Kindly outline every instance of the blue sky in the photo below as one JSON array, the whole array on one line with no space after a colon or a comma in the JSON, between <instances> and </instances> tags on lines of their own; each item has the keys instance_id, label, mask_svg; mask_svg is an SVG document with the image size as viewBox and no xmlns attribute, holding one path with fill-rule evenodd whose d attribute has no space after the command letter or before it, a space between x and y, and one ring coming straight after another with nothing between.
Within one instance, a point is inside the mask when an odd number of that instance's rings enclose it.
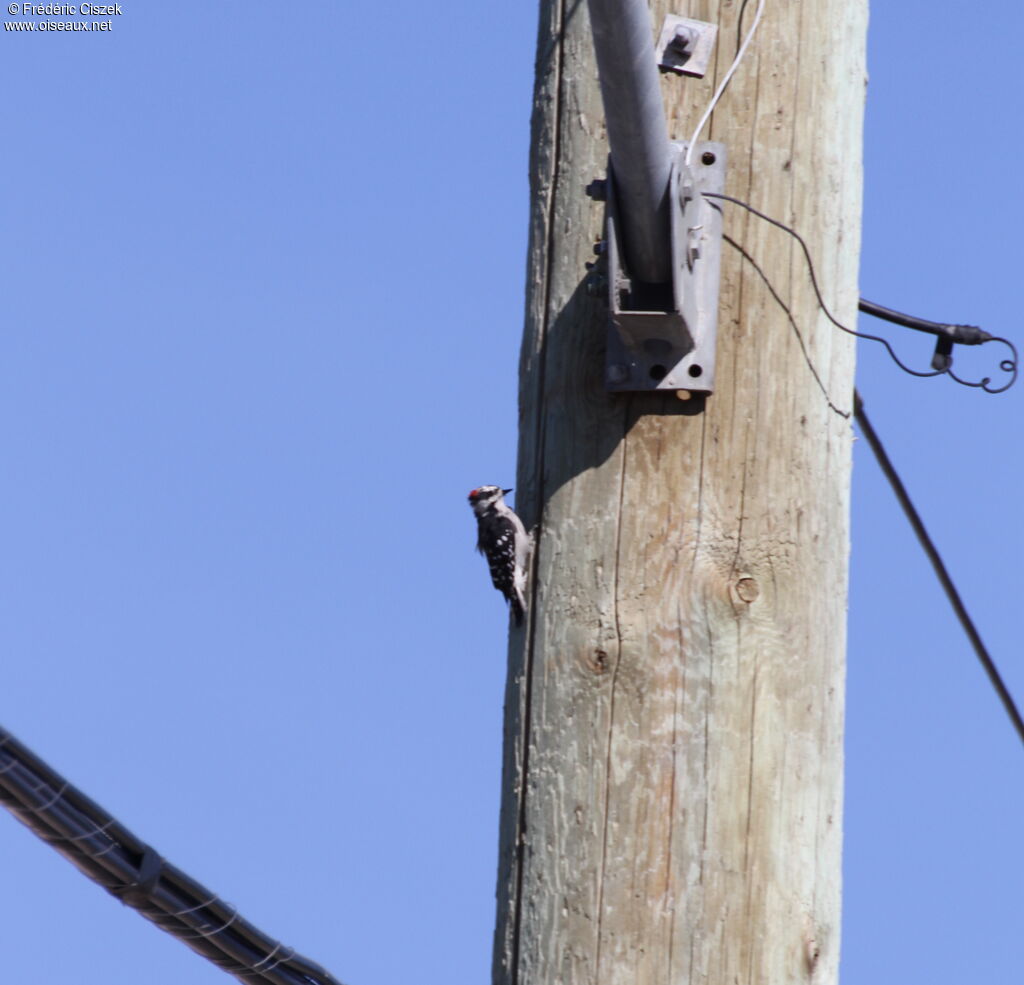
<instances>
[{"instance_id":1,"label":"blue sky","mask_svg":"<svg viewBox=\"0 0 1024 985\"><path fill-rule=\"evenodd\" d=\"M536 5L447 4L440 13L398 0L383 15L377 4L131 3L104 34L7 34L0 38L4 108L0 450L6 469L0 619L5 685L1 723L176 864L235 904L248 919L355 985L487 981L493 928L505 618L478 556L465 493L480 482L513 482L527 210L527 164ZM843 985L1017 981L1023 960L1021 750L863 441L855 449L848 689ZM1013 68L1024 10L1005 0L985 8L991 31L972 30L949 0L876 5L870 28L862 284L864 296L903 310L1018 337L1020 85ZM859 351L858 382L872 418L909 485L1013 691L1024 700L1016 609L1022 544L1019 427L1023 386L998 398L904 375L867 343ZM201 985L230 979L98 889L5 813L0 816L0 932L7 980L24 985ZM930 359L929 341L867 322L917 366ZM988 348L958 364L979 374L1003 357Z\"/></svg>"}]
</instances>

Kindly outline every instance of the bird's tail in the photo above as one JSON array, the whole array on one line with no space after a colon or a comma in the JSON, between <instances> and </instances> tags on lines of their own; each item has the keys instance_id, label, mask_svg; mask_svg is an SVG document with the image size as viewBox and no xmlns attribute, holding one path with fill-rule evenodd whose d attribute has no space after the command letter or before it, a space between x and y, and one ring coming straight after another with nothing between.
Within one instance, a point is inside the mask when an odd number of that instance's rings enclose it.
<instances>
[{"instance_id":1,"label":"bird's tail","mask_svg":"<svg viewBox=\"0 0 1024 985\"><path fill-rule=\"evenodd\" d=\"M526 606L522 593L517 589L512 595L510 599L510 606L517 626L521 626L523 621Z\"/></svg>"}]
</instances>

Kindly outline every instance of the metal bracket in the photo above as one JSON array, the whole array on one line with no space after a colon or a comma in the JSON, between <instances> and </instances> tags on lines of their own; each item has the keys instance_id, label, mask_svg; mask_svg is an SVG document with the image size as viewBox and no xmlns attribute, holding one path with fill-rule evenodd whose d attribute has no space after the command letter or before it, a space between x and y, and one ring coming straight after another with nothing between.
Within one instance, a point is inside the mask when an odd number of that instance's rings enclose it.
<instances>
[{"instance_id":1,"label":"metal bracket","mask_svg":"<svg viewBox=\"0 0 1024 985\"><path fill-rule=\"evenodd\" d=\"M701 78L706 74L718 29L717 25L686 18L669 13L665 18L656 48L661 68L679 73Z\"/></svg>"},{"instance_id":2,"label":"metal bracket","mask_svg":"<svg viewBox=\"0 0 1024 985\"><path fill-rule=\"evenodd\" d=\"M674 157L669 188L670 203L672 280L665 284L649 284L633 280L625 266L613 176L610 167L606 191L607 276L611 319L607 344L606 385L610 391L676 390L709 394L713 392L722 233L722 211L699 193L724 191L726 155L723 143L699 142L690 169L685 166L686 143L673 142Z\"/></svg>"}]
</instances>

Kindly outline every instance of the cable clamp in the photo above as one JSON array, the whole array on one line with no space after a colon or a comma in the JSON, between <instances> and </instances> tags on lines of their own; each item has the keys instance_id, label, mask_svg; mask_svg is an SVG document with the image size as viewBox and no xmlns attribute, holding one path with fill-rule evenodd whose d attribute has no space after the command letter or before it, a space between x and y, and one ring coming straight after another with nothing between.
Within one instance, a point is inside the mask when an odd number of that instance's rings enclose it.
<instances>
[{"instance_id":1,"label":"cable clamp","mask_svg":"<svg viewBox=\"0 0 1024 985\"><path fill-rule=\"evenodd\" d=\"M132 883L127 885L110 889L110 893L119 899L125 904L139 909L152 901L152 897L163 871L165 861L151 846L146 846L139 864L136 880Z\"/></svg>"}]
</instances>

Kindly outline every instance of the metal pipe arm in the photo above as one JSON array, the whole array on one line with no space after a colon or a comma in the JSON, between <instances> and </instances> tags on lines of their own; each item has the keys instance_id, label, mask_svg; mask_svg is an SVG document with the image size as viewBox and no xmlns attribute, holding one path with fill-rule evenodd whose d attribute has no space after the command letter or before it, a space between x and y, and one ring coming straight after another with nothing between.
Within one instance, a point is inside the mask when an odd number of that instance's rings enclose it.
<instances>
[{"instance_id":1,"label":"metal pipe arm","mask_svg":"<svg viewBox=\"0 0 1024 985\"><path fill-rule=\"evenodd\" d=\"M664 283L670 279L671 256L668 196L673 153L669 138L654 49L649 9L645 0L588 0L598 70L628 267L632 276L649 283Z\"/></svg>"}]
</instances>

